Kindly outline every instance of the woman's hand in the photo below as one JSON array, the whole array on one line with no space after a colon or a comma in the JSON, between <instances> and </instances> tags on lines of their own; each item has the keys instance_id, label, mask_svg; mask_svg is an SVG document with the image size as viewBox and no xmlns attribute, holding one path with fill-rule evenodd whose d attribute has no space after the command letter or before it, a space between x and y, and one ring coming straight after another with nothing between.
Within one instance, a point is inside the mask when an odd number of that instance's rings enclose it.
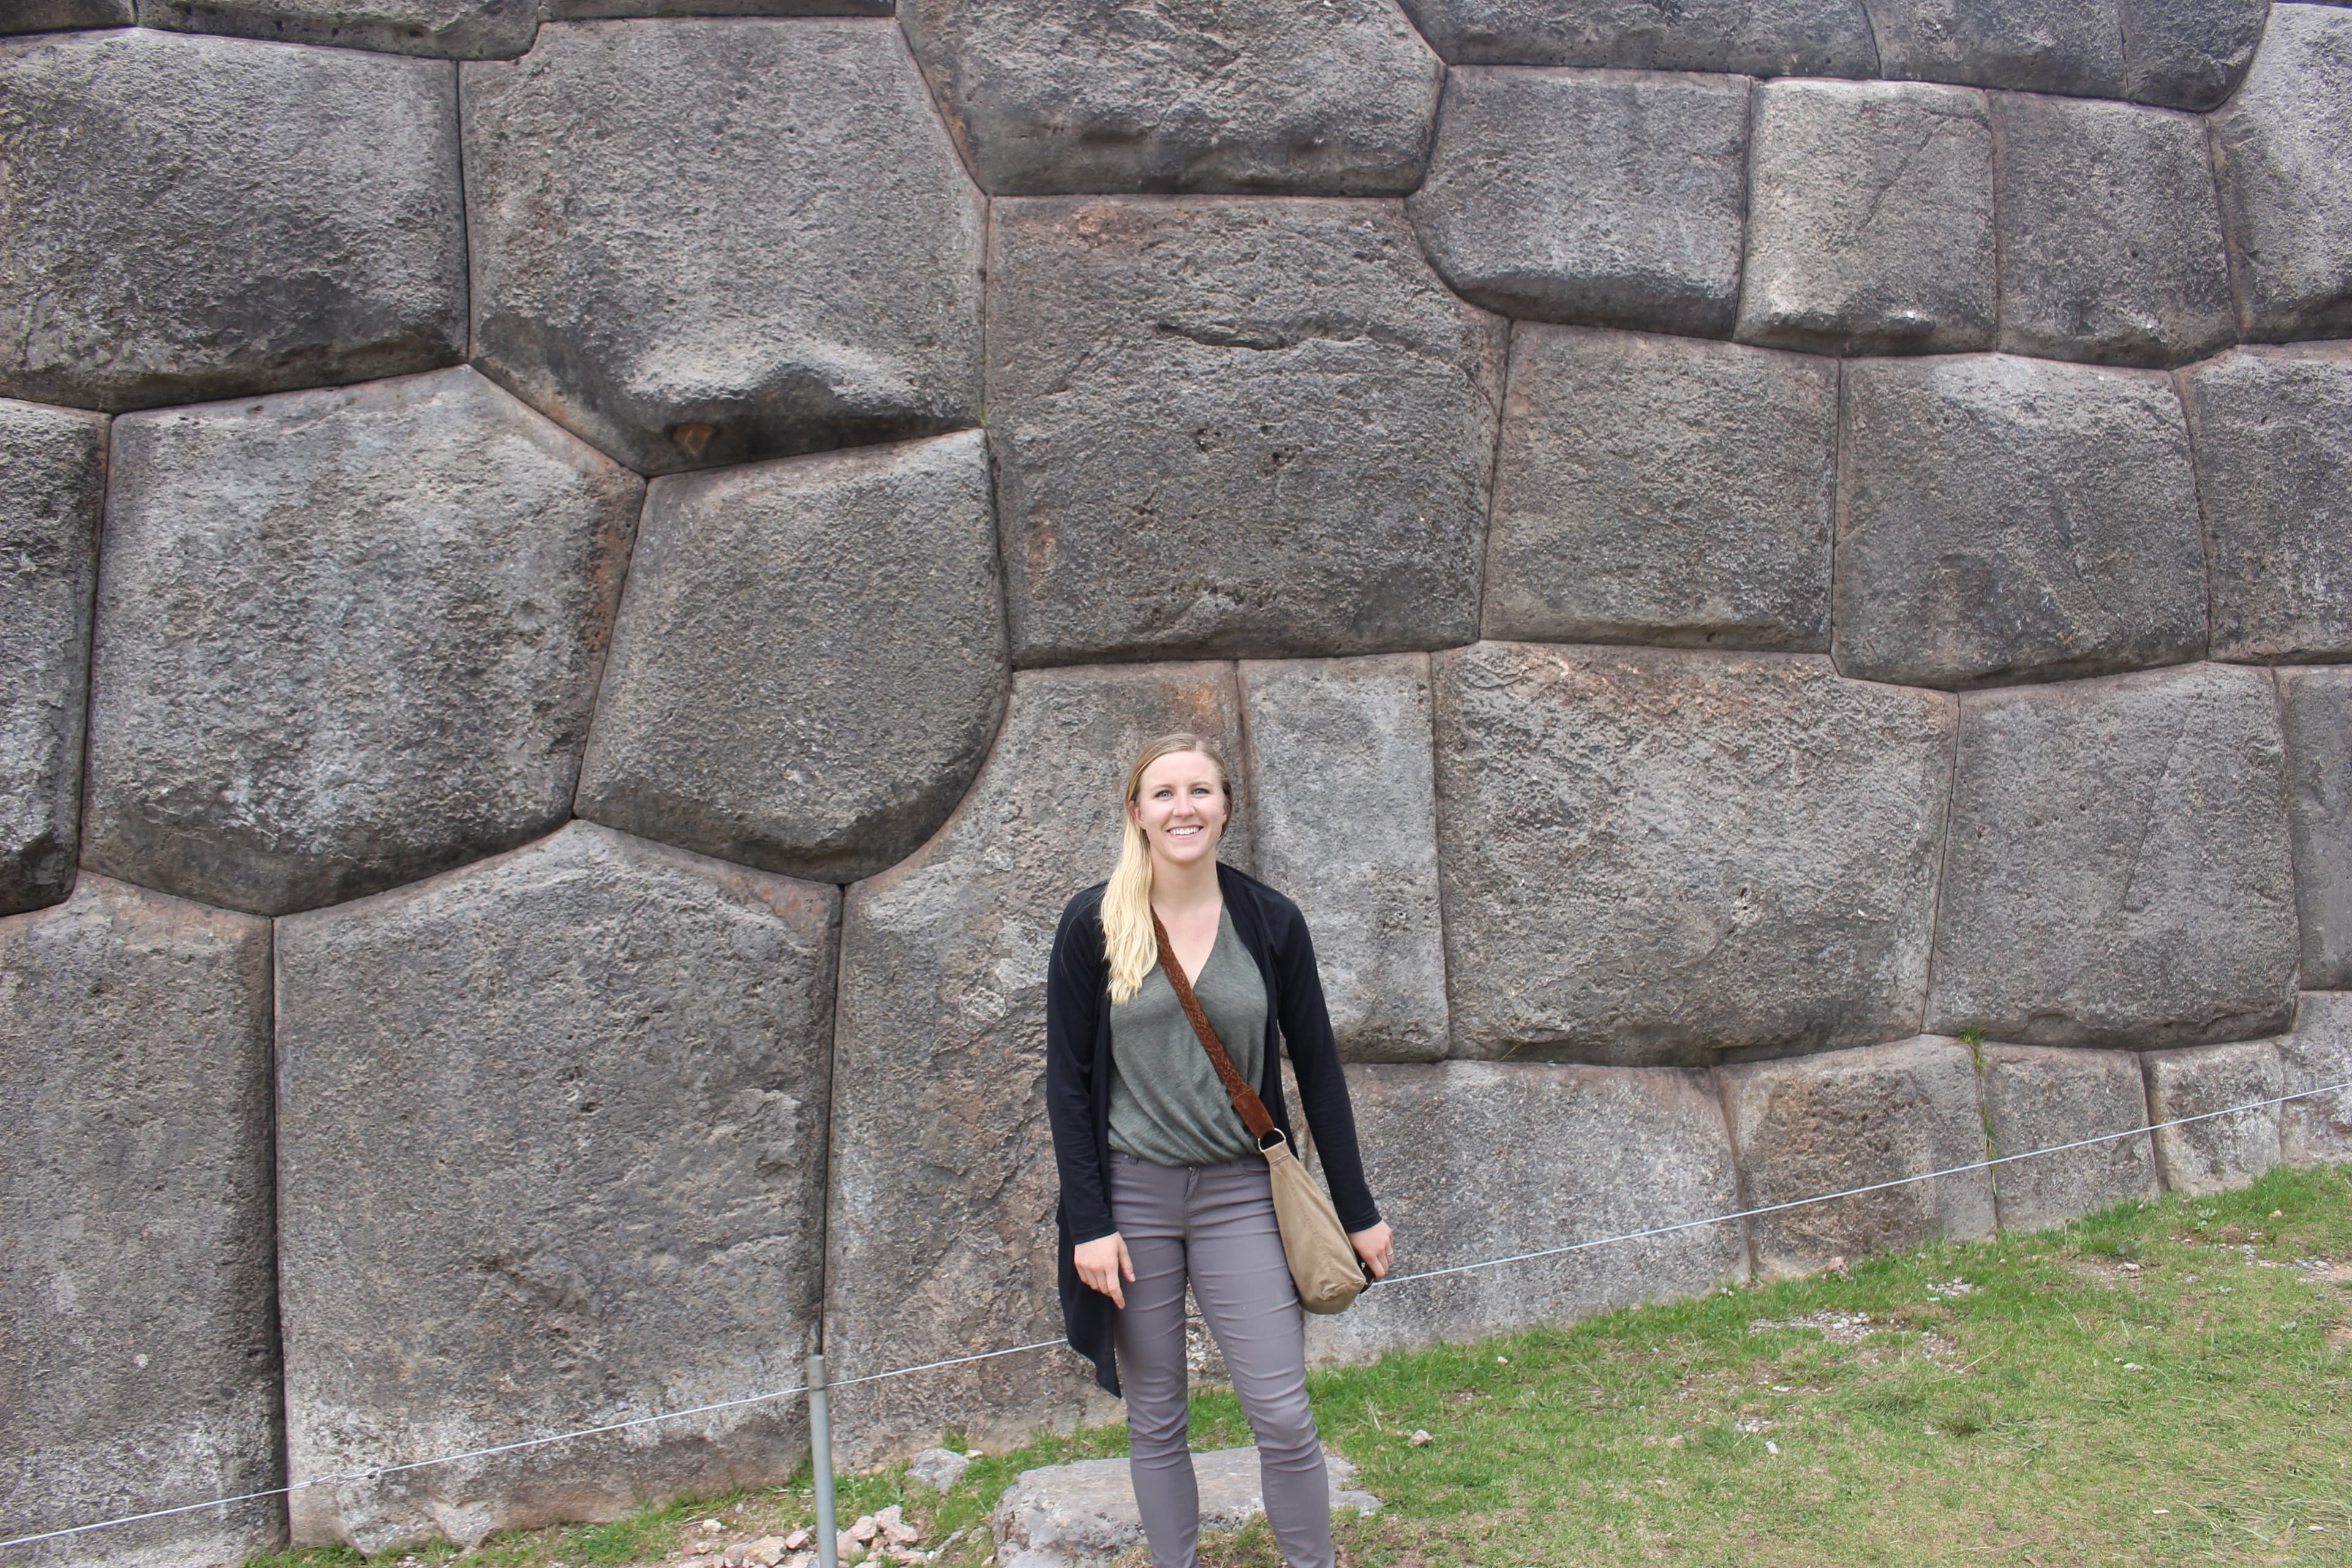
<instances>
[{"instance_id":1,"label":"woman's hand","mask_svg":"<svg viewBox=\"0 0 2352 1568\"><path fill-rule=\"evenodd\" d=\"M1374 1280L1384 1279L1390 1270L1392 1260L1392 1233L1388 1224L1382 1222L1366 1230L1349 1234L1349 1240Z\"/></svg>"},{"instance_id":2,"label":"woman's hand","mask_svg":"<svg viewBox=\"0 0 2352 1568\"><path fill-rule=\"evenodd\" d=\"M1132 1283L1136 1278L1128 1249L1120 1235L1116 1233L1076 1246L1074 1250L1075 1266L1084 1284L1110 1298L1117 1308L1125 1308L1120 1280Z\"/></svg>"}]
</instances>

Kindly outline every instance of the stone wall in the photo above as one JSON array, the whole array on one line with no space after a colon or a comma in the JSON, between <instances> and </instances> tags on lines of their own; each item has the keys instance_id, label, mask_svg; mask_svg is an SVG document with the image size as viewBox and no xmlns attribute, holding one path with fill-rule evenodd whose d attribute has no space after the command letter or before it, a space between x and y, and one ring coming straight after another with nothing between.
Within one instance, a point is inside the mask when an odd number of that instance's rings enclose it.
<instances>
[{"instance_id":1,"label":"stone wall","mask_svg":"<svg viewBox=\"0 0 2352 1568\"><path fill-rule=\"evenodd\" d=\"M1297 897L1316 931L1375 1184L1412 1270L1662 1225L2114 1131L2094 1149L1500 1271L1377 1289L1316 1339L1342 1357L1577 1313L2352 1154L2352 1094L2149 1133L2150 1122L2352 1078L2352 6L2242 0L1333 0L1318 5L886 0L29 0L0 26L0 1048L17 1124L0 1161L2 1535L784 1387L817 1342L846 1376L1050 1337L1054 1178L1040 1105L1044 963L1062 900L1108 868L1127 752L1176 726L1222 734L1242 780L1229 855ZM215 1563L273 1542L455 1540L782 1475L806 1447L788 1401L147 1524L7 1561ZM1102 1409L1059 1349L843 1390L835 1418L853 1458L883 1458L952 1426L991 1442Z\"/></svg>"}]
</instances>

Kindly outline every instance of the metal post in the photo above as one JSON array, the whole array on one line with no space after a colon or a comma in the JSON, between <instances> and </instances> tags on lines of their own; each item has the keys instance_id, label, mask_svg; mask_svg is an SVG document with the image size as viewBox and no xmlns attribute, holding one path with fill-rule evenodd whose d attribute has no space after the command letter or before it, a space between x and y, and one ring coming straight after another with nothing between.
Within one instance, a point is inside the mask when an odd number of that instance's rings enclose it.
<instances>
[{"instance_id":1,"label":"metal post","mask_svg":"<svg viewBox=\"0 0 2352 1568\"><path fill-rule=\"evenodd\" d=\"M838 1568L838 1545L828 1396L824 1355L819 1353L807 1357L806 1376L815 1510L815 1536L820 1568Z\"/></svg>"}]
</instances>

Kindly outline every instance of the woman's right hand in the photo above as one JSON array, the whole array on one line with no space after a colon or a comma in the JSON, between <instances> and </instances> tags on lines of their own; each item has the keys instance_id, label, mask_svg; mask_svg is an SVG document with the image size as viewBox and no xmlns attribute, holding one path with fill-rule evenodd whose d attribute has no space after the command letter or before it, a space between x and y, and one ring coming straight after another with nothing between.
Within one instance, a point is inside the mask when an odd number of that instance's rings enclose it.
<instances>
[{"instance_id":1,"label":"woman's right hand","mask_svg":"<svg viewBox=\"0 0 2352 1568\"><path fill-rule=\"evenodd\" d=\"M1084 1284L1110 1298L1117 1308L1125 1308L1120 1281L1134 1282L1135 1275L1127 1246L1119 1235L1116 1233L1075 1247L1074 1255L1076 1268Z\"/></svg>"}]
</instances>

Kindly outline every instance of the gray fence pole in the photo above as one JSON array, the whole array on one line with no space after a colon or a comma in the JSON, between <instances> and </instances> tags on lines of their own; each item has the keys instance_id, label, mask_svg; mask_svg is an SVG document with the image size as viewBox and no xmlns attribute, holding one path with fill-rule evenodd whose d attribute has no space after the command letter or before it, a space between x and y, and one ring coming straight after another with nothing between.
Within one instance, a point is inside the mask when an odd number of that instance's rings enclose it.
<instances>
[{"instance_id":1,"label":"gray fence pole","mask_svg":"<svg viewBox=\"0 0 2352 1568\"><path fill-rule=\"evenodd\" d=\"M828 1395L824 1355L820 1353L808 1356L806 1376L815 1510L815 1532L819 1568L838 1568L838 1545Z\"/></svg>"}]
</instances>

